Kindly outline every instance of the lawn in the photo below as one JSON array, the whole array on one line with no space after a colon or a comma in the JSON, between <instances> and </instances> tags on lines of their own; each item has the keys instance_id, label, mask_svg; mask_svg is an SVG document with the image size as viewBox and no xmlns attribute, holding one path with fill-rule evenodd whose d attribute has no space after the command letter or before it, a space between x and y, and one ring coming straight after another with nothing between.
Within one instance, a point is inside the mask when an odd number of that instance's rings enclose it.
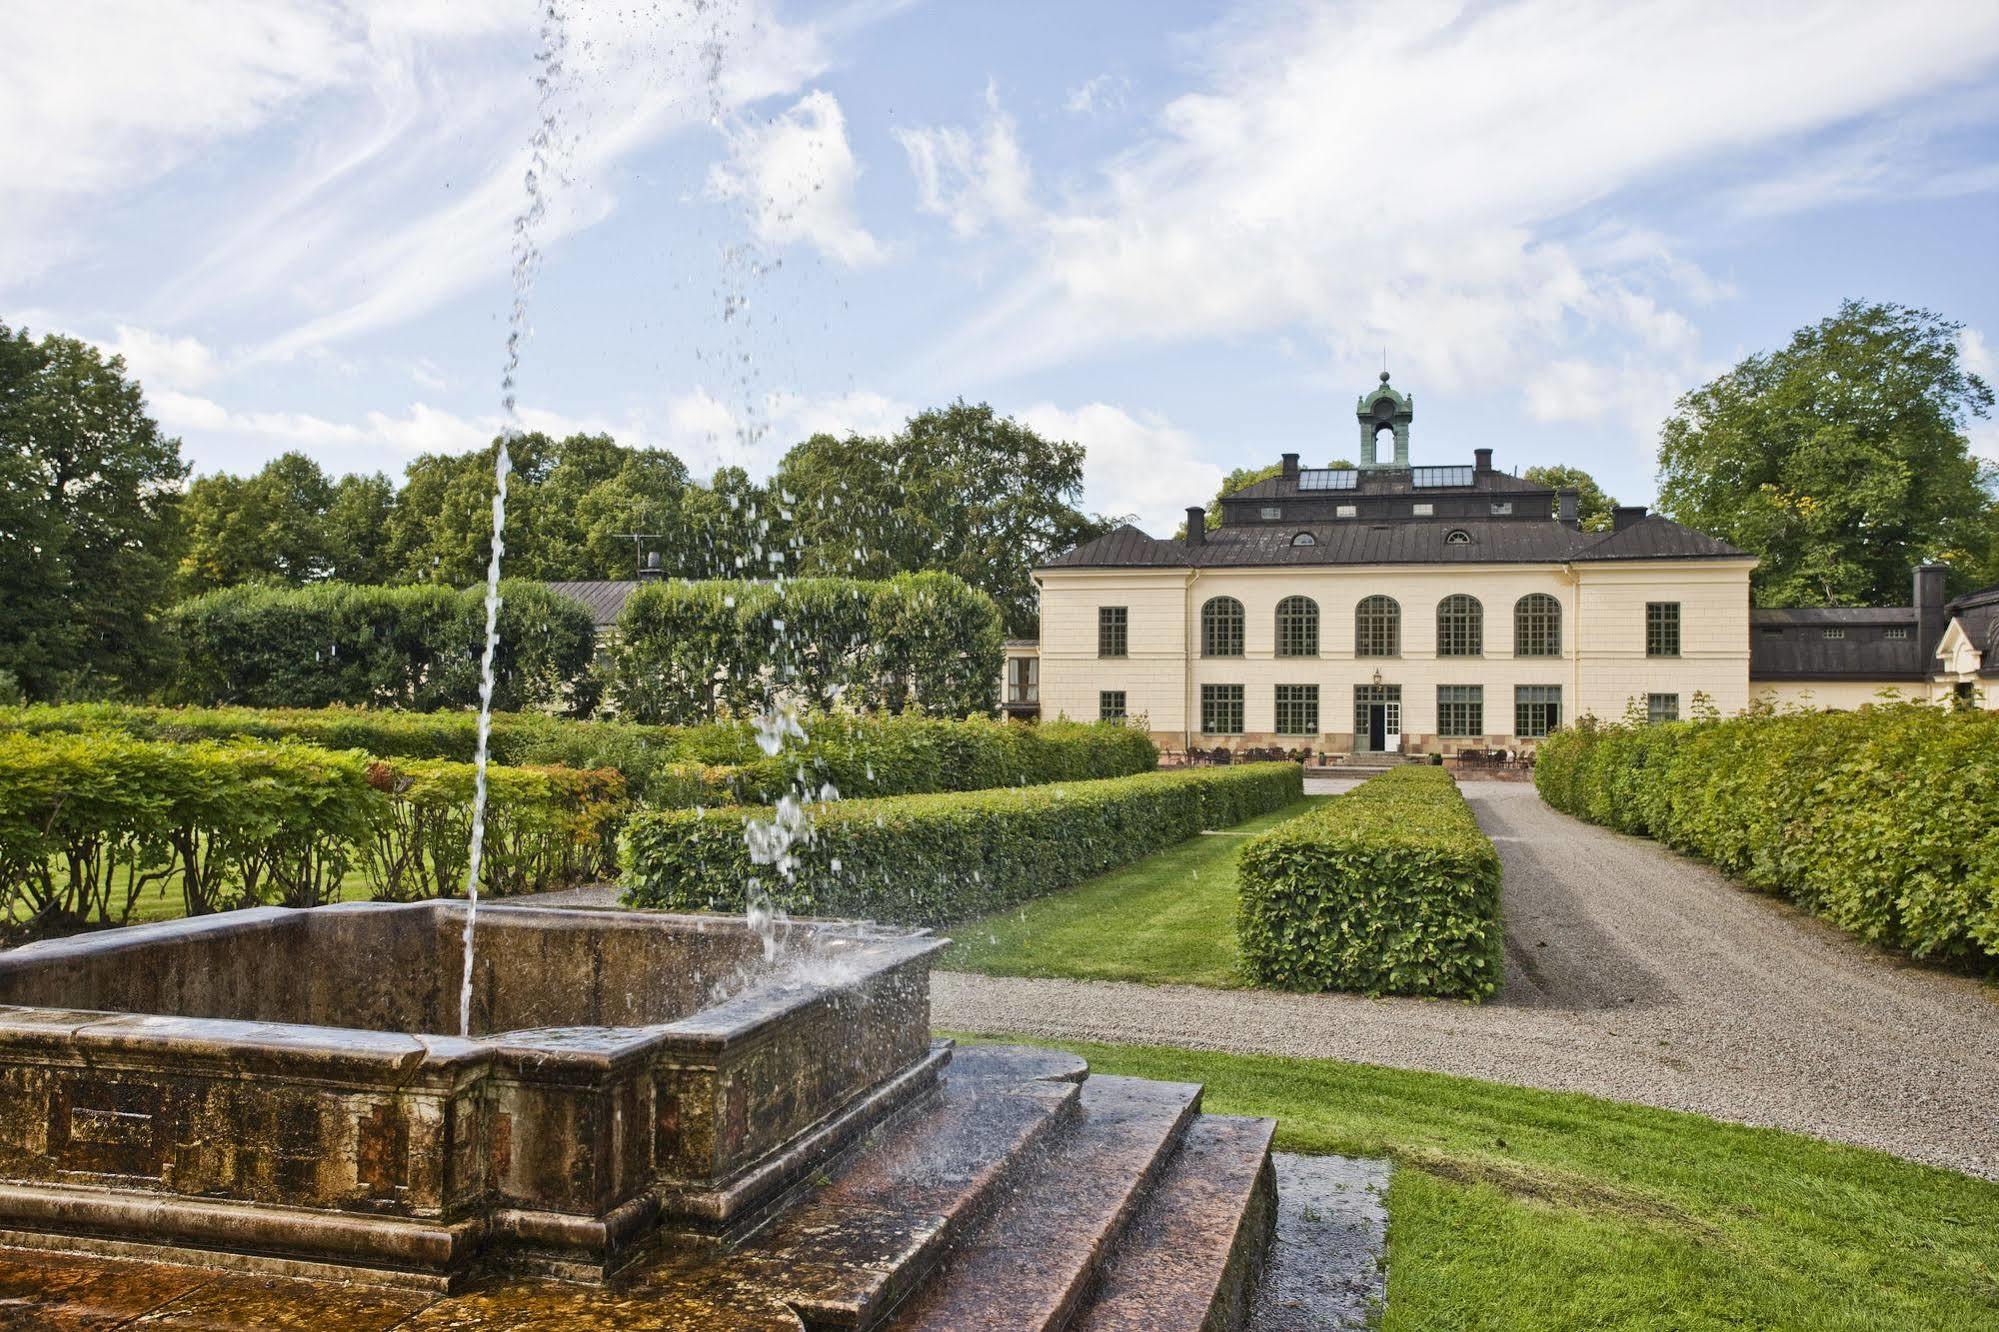
<instances>
[{"instance_id":1,"label":"lawn","mask_svg":"<svg viewBox=\"0 0 1999 1332\"><path fill-rule=\"evenodd\" d=\"M1603 1330L1809 1329L1813 1332L1908 1332L1999 1327L1999 1185L1856 1148L1581 1095L1521 1089L1456 1077L1327 1061L1066 1043L1098 1072L1205 1082L1207 1111L1276 1117L1279 1150L1392 1157L1397 1163L1389 1198L1389 1297L1384 1332Z\"/></svg>"},{"instance_id":2,"label":"lawn","mask_svg":"<svg viewBox=\"0 0 1999 1332\"><path fill-rule=\"evenodd\" d=\"M1075 888L1040 898L1014 910L966 922L949 929L955 945L939 959L938 968L1010 976L1096 979L1241 987L1234 922L1236 906L1235 859L1246 837L1302 814L1334 796L1309 796L1291 806L1220 832L1205 834Z\"/></svg>"}]
</instances>

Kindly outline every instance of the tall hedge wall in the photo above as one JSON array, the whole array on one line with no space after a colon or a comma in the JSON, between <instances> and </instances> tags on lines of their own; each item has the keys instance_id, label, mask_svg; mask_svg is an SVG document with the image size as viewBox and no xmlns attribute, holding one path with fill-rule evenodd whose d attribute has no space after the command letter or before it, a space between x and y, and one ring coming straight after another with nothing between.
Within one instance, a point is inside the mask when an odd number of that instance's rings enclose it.
<instances>
[{"instance_id":1,"label":"tall hedge wall","mask_svg":"<svg viewBox=\"0 0 1999 1332\"><path fill-rule=\"evenodd\" d=\"M365 871L376 897L399 899L455 894L463 889L472 775L470 765L436 760L384 762L356 752L251 742L165 743L112 732L37 735L0 733L0 931L46 932L123 921L144 891L178 891L189 915L247 904L317 905L333 898L350 871ZM498 894L549 888L607 872L612 830L624 803L624 782L615 771L492 767L489 845L481 891Z\"/></svg>"},{"instance_id":2,"label":"tall hedge wall","mask_svg":"<svg viewBox=\"0 0 1999 1332\"><path fill-rule=\"evenodd\" d=\"M1113 723L1048 722L1033 726L983 719L949 720L912 716L819 716L803 718L808 743L777 757L765 756L747 721L671 727L599 720L576 721L525 712L495 716L491 756L500 763L617 769L643 803L667 806L725 803L770 803L802 781L815 791L828 782L846 796L893 795L1116 777L1152 770L1158 751L1142 730ZM106 731L159 740L295 740L330 749L358 749L379 758L438 758L469 761L474 754L476 717L469 713L416 713L340 708L311 710L199 709L89 704L0 708L0 730L40 734Z\"/></svg>"},{"instance_id":3,"label":"tall hedge wall","mask_svg":"<svg viewBox=\"0 0 1999 1332\"><path fill-rule=\"evenodd\" d=\"M1542 797L1557 809L1624 832L1646 835L1705 859L1756 888L1782 894L1859 936L1922 957L1999 960L1999 713L1948 710L1921 704L1892 704L1841 712L1753 715L1718 721L1644 725L1582 723L1548 738L1538 750L1535 777Z\"/></svg>"},{"instance_id":4,"label":"tall hedge wall","mask_svg":"<svg viewBox=\"0 0 1999 1332\"><path fill-rule=\"evenodd\" d=\"M953 717L989 712L996 706L1003 645L1001 615L992 599L950 574L917 572L878 581L813 577L774 584L744 581L660 582L638 589L621 614L612 658L610 691L622 716L648 722L696 722L728 710L742 715L758 707L774 682L806 677L822 692L815 702L894 712L914 709L930 716Z\"/></svg>"},{"instance_id":5,"label":"tall hedge wall","mask_svg":"<svg viewBox=\"0 0 1999 1332\"><path fill-rule=\"evenodd\" d=\"M1238 862L1239 900L1237 930L1244 970L1255 981L1287 989L1458 997L1483 1001L1497 991L1502 979L1501 870L1495 847L1479 828L1452 777L1439 767L1394 768L1312 811L1250 841Z\"/></svg>"},{"instance_id":6,"label":"tall hedge wall","mask_svg":"<svg viewBox=\"0 0 1999 1332\"><path fill-rule=\"evenodd\" d=\"M1295 764L1269 763L979 792L844 801L813 807L813 840L798 850L799 871L788 885L775 881L768 867L753 864L745 839L745 820L770 818L772 811L751 809L641 811L628 820L621 849L626 901L641 906L734 911L743 909L754 882L778 904L796 913L857 916L908 924L938 924L993 911L1070 886L1179 842L1205 829L1227 826L1294 802L1302 793L1302 770Z\"/></svg>"},{"instance_id":7,"label":"tall hedge wall","mask_svg":"<svg viewBox=\"0 0 1999 1332\"><path fill-rule=\"evenodd\" d=\"M236 704L260 707L318 708L336 704L429 711L476 705L484 638L483 588L457 590L427 585L387 587L326 584L302 588L236 587L199 596L170 608L163 625L179 661L169 692L179 701L201 705ZM593 705L590 669L594 652L594 629L587 609L535 582L508 582L503 584L494 706L509 709Z\"/></svg>"}]
</instances>

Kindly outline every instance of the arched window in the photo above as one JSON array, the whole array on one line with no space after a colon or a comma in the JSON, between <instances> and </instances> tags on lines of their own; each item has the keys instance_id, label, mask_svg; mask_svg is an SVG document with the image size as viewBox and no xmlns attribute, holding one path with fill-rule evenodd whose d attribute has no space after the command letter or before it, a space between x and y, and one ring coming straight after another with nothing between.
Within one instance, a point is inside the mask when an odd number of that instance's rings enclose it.
<instances>
[{"instance_id":1,"label":"arched window","mask_svg":"<svg viewBox=\"0 0 1999 1332\"><path fill-rule=\"evenodd\" d=\"M1399 630L1400 614L1398 602L1385 595L1371 595L1358 602L1355 613L1355 653L1361 657L1391 657L1399 655Z\"/></svg>"},{"instance_id":2,"label":"arched window","mask_svg":"<svg viewBox=\"0 0 1999 1332\"><path fill-rule=\"evenodd\" d=\"M1471 545L1471 537L1469 532L1463 529L1451 529L1446 536L1446 544L1459 545Z\"/></svg>"},{"instance_id":3,"label":"arched window","mask_svg":"<svg viewBox=\"0 0 1999 1332\"><path fill-rule=\"evenodd\" d=\"M1316 540L1312 533L1301 531L1293 535L1290 544L1294 547L1308 547L1316 545Z\"/></svg>"},{"instance_id":4,"label":"arched window","mask_svg":"<svg viewBox=\"0 0 1999 1332\"><path fill-rule=\"evenodd\" d=\"M1439 656L1477 656L1482 654L1482 605L1469 594L1453 594L1440 601L1437 611L1437 652Z\"/></svg>"},{"instance_id":5,"label":"arched window","mask_svg":"<svg viewBox=\"0 0 1999 1332\"><path fill-rule=\"evenodd\" d=\"M1315 601L1305 596L1290 596L1281 600L1276 607L1276 654L1285 657L1307 657L1319 655L1319 609Z\"/></svg>"},{"instance_id":6,"label":"arched window","mask_svg":"<svg viewBox=\"0 0 1999 1332\"><path fill-rule=\"evenodd\" d=\"M1202 652L1205 657L1239 657L1244 655L1244 611L1241 603L1233 597L1214 597L1204 604L1201 614Z\"/></svg>"},{"instance_id":7,"label":"arched window","mask_svg":"<svg viewBox=\"0 0 1999 1332\"><path fill-rule=\"evenodd\" d=\"M1518 657L1559 657L1561 653L1561 609L1556 597L1543 593L1533 593L1519 598L1515 608L1515 639L1514 654Z\"/></svg>"}]
</instances>

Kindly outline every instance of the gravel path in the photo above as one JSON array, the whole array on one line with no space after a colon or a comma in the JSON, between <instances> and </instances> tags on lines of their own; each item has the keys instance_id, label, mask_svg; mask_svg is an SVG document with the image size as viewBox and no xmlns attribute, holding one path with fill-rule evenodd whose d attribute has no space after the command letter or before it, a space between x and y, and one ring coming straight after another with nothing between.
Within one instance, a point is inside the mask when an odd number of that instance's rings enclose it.
<instances>
[{"instance_id":1,"label":"gravel path","mask_svg":"<svg viewBox=\"0 0 1999 1332\"><path fill-rule=\"evenodd\" d=\"M1601 1095L1880 1148L1905 1157L1999 1180L1999 1000L1979 983L1912 966L1871 950L1781 902L1739 888L1719 874L1652 844L1584 824L1546 808L1529 784L1468 781L1462 788L1503 858L1507 969L1502 993L1488 1005L1095 982L998 978L939 972L933 977L933 1020L939 1028L1342 1059Z\"/></svg>"}]
</instances>

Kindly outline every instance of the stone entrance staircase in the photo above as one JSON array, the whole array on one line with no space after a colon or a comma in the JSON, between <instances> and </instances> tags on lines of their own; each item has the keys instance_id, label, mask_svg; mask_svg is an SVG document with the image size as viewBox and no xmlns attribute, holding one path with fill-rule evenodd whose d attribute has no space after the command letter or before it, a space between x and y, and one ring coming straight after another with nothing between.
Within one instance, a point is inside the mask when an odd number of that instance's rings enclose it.
<instances>
[{"instance_id":1,"label":"stone entrance staircase","mask_svg":"<svg viewBox=\"0 0 1999 1332\"><path fill-rule=\"evenodd\" d=\"M1245 1327L1272 1246L1277 1210L1268 1121L1201 1114L1199 1086L1090 1075L1079 1058L1013 1046L957 1049L934 1095L898 1115L771 1210L726 1238L664 1234L609 1284L583 1287L514 1274L485 1277L449 1294L0 1249L0 1302L30 1326L199 1327L340 1326L344 1331L493 1328L748 1329L1062 1329L1208 1332ZM1269 1327L1333 1326L1285 1318Z\"/></svg>"}]
</instances>

